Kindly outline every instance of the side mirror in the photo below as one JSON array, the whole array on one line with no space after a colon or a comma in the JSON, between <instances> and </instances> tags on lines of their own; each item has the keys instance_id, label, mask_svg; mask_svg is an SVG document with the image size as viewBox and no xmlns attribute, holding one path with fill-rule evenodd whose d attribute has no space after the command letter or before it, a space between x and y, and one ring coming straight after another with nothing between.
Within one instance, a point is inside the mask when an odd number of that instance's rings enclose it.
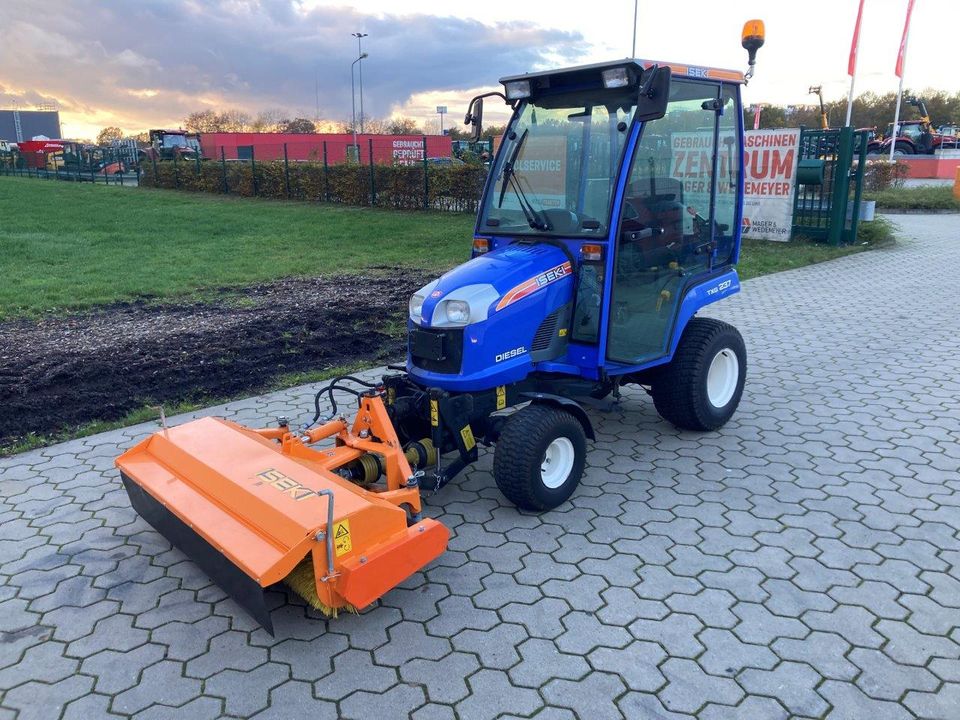
<instances>
[{"instance_id":1,"label":"side mirror","mask_svg":"<svg viewBox=\"0 0 960 720\"><path fill-rule=\"evenodd\" d=\"M741 39L742 47L748 51L748 70L744 77L749 80L753 75L757 50L762 47L765 41L765 27L763 21L758 19L746 21L743 27Z\"/></svg>"},{"instance_id":2,"label":"side mirror","mask_svg":"<svg viewBox=\"0 0 960 720\"><path fill-rule=\"evenodd\" d=\"M482 131L483 101L483 97L477 97L472 100L464 120L464 124L471 127L471 142L477 142L480 138Z\"/></svg>"},{"instance_id":3,"label":"side mirror","mask_svg":"<svg viewBox=\"0 0 960 720\"><path fill-rule=\"evenodd\" d=\"M642 81L638 95L636 117L637 121L648 121L658 119L665 115L670 92L671 72L669 67L653 66L643 72Z\"/></svg>"}]
</instances>

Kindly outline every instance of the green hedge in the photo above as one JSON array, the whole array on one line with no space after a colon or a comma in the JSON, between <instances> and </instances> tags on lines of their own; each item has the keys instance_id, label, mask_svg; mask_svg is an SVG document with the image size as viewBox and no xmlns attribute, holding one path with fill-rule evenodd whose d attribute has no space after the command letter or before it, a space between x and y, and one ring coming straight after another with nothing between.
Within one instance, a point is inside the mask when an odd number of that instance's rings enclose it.
<instances>
[{"instance_id":1,"label":"green hedge","mask_svg":"<svg viewBox=\"0 0 960 720\"><path fill-rule=\"evenodd\" d=\"M252 161L144 161L141 166L141 186L227 194L249 197L333 202L351 205L384 207L398 209L430 209L472 213L476 211L487 173L486 166L468 164L447 166L399 165L328 165L314 162Z\"/></svg>"}]
</instances>

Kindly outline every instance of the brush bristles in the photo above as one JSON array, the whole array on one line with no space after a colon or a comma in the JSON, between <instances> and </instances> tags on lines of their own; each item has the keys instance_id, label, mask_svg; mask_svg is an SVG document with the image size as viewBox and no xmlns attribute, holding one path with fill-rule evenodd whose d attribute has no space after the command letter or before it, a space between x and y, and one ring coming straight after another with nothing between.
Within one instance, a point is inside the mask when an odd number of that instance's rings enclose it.
<instances>
[{"instance_id":1,"label":"brush bristles","mask_svg":"<svg viewBox=\"0 0 960 720\"><path fill-rule=\"evenodd\" d=\"M357 613L356 609L351 605L335 608L329 606L321 601L317 593L315 576L311 557L308 553L306 558L298 564L284 580L285 584L306 601L309 605L328 617L336 618L341 610Z\"/></svg>"}]
</instances>

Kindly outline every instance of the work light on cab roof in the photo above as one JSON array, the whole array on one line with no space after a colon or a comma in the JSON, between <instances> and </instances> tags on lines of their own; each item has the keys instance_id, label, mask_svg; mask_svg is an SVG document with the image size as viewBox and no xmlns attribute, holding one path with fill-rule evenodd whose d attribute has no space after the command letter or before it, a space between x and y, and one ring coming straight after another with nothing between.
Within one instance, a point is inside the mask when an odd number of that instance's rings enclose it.
<instances>
[{"instance_id":1,"label":"work light on cab roof","mask_svg":"<svg viewBox=\"0 0 960 720\"><path fill-rule=\"evenodd\" d=\"M619 398L623 385L641 385L665 420L687 430L717 430L735 413L743 391L748 356L738 330L719 320L696 316L702 308L737 293L743 195L743 140L741 86L751 73L763 36L762 22L750 21L742 38L749 55L749 72L631 59L504 77L502 91L475 97L465 118L475 137L481 135L484 98L499 97L512 113L480 197L471 259L422 287L409 300L406 362L374 381L341 375L315 394L313 415L297 426L280 417L272 428L254 429L207 417L157 432L116 459L126 489L139 514L191 557L265 627L272 627L264 589L282 580L327 614L369 605L444 552L449 534L443 523L423 515L421 487L436 493L478 458L482 448L493 448L493 476L502 494L521 509L540 513L574 501L594 427L583 404ZM696 147L695 179L674 175L680 155ZM353 423L339 413L345 394L358 404Z\"/></svg>"}]
</instances>

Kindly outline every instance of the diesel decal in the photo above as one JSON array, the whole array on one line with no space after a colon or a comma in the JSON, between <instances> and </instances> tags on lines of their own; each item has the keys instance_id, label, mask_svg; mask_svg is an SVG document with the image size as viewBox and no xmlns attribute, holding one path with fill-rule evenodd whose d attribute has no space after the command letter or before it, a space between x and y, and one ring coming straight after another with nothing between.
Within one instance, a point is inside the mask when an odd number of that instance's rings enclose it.
<instances>
[{"instance_id":1,"label":"diesel decal","mask_svg":"<svg viewBox=\"0 0 960 720\"><path fill-rule=\"evenodd\" d=\"M523 355L527 352L525 346L522 346L515 348L496 355L494 361L497 363Z\"/></svg>"},{"instance_id":2,"label":"diesel decal","mask_svg":"<svg viewBox=\"0 0 960 720\"><path fill-rule=\"evenodd\" d=\"M571 262L567 261L536 276L531 278L510 290L501 298L496 307L498 311L546 286L571 274L572 270Z\"/></svg>"},{"instance_id":3,"label":"diesel decal","mask_svg":"<svg viewBox=\"0 0 960 720\"><path fill-rule=\"evenodd\" d=\"M319 497L318 493L308 488L277 470L273 469L268 469L259 473L254 477L258 479L254 482L254 486L269 485L298 501L314 496Z\"/></svg>"}]
</instances>

